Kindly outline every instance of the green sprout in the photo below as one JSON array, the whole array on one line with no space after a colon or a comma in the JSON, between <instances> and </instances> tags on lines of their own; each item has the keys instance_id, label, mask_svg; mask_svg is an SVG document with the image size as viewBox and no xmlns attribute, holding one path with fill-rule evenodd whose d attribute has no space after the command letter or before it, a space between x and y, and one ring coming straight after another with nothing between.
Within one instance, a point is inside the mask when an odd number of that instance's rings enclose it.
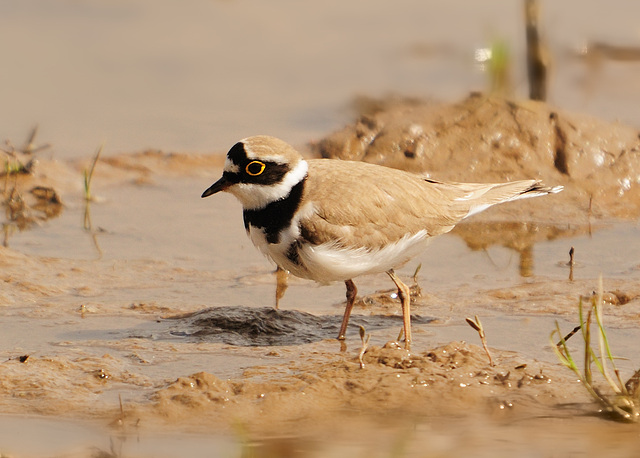
<instances>
[{"instance_id":1,"label":"green sprout","mask_svg":"<svg viewBox=\"0 0 640 458\"><path fill-rule=\"evenodd\" d=\"M580 327L584 343L584 368L581 372L571 354L566 342L575 330L564 338L557 321L556 328L550 335L552 341L559 336L560 341L552 346L558 358L562 364L574 372L592 397L609 413L618 419L630 422L636 422L640 420L640 392L637 381L640 376L639 370L625 384L622 379L610 347L604 326L602 313L603 303L603 295L602 276L599 280L598 292L592 296L585 318L585 307L581 298L579 302L579 313ZM606 393L595 385L593 365L600 374L613 393ZM598 349L594 348L593 340L597 340ZM595 317L595 326L592 325Z\"/></svg>"}]
</instances>

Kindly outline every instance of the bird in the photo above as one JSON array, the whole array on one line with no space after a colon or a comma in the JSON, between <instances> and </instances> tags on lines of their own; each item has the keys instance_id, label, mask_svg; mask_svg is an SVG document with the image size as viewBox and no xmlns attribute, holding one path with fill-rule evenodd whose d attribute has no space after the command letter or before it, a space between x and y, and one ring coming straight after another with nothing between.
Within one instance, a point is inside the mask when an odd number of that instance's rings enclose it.
<instances>
[{"instance_id":1,"label":"bird","mask_svg":"<svg viewBox=\"0 0 640 458\"><path fill-rule=\"evenodd\" d=\"M353 279L362 275L386 272L396 286L402 309L405 349L411 349L410 290L398 277L395 270L423 251L433 237L449 232L459 222L496 204L560 192L563 186L547 187L537 180L524 180L501 183L466 183L442 182L417 174L370 163L332 159L306 159L293 147L284 141L268 135L257 135L240 140L228 151L221 177L201 194L202 199L222 191L233 194L242 203L244 227L253 245L277 265L280 274L288 273L324 284L340 281L346 285L346 305L338 337L344 340L357 292Z\"/></svg>"}]
</instances>

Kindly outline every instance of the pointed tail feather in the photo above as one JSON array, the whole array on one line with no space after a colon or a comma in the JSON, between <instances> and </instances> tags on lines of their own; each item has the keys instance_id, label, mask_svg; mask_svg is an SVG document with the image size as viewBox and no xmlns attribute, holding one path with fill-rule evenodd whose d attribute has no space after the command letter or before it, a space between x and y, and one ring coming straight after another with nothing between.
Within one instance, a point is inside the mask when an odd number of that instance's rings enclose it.
<instances>
[{"instance_id":1,"label":"pointed tail feather","mask_svg":"<svg viewBox=\"0 0 640 458\"><path fill-rule=\"evenodd\" d=\"M565 188L562 186L547 186L543 185L541 181L535 181L528 189L522 192L520 196L516 198L535 197L541 195L553 194L561 192Z\"/></svg>"},{"instance_id":2,"label":"pointed tail feather","mask_svg":"<svg viewBox=\"0 0 640 458\"><path fill-rule=\"evenodd\" d=\"M534 197L543 196L549 194L561 192L564 186L556 186L550 187L543 185L541 181L528 180L491 185L476 189L459 200L469 200L471 205L467 217L474 215L494 205L505 202Z\"/></svg>"}]
</instances>

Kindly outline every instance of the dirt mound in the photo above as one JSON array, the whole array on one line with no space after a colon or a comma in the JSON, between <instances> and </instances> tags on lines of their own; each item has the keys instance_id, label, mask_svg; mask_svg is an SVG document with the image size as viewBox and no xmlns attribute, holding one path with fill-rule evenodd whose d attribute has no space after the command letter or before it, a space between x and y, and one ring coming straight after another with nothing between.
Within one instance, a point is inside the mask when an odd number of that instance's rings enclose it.
<instances>
[{"instance_id":1,"label":"dirt mound","mask_svg":"<svg viewBox=\"0 0 640 458\"><path fill-rule=\"evenodd\" d=\"M550 185L565 184L566 191L553 199L562 203L561 213L572 215L588 211L596 216L629 218L640 216L640 140L638 130L627 126L609 123L586 116L562 111L544 103L531 101L512 101L475 93L459 103L449 104L410 100L367 101L360 104L361 115L356 122L312 145L314 151L324 157L364 161L426 174L433 178L451 181L500 181L533 178L542 180ZM542 204L535 202L532 209Z\"/></svg>"}]
</instances>

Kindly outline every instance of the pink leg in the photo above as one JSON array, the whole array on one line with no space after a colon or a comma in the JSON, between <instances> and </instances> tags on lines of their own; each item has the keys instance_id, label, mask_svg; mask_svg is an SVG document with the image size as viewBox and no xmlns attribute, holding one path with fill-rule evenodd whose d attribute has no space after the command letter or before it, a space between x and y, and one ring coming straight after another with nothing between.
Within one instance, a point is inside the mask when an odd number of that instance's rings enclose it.
<instances>
[{"instance_id":1,"label":"pink leg","mask_svg":"<svg viewBox=\"0 0 640 458\"><path fill-rule=\"evenodd\" d=\"M355 300L357 292L357 289L353 281L350 279L345 281L346 289L346 296L347 302L340 331L339 330L338 340L345 340L345 336L350 316Z\"/></svg>"}]
</instances>

